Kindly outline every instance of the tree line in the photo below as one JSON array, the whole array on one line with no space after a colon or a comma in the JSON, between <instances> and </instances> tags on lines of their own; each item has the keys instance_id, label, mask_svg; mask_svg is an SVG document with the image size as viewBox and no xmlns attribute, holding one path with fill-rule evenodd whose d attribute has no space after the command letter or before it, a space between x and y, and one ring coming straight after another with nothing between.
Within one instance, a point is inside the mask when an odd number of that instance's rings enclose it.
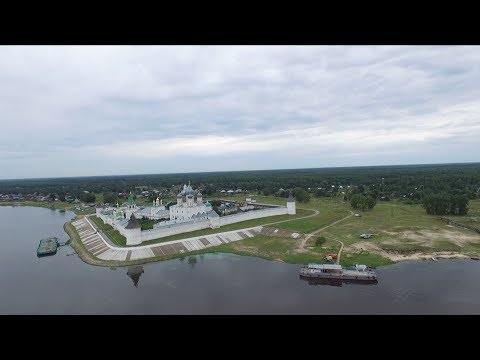
<instances>
[{"instance_id":1,"label":"tree line","mask_svg":"<svg viewBox=\"0 0 480 360\"><path fill-rule=\"evenodd\" d=\"M273 195L287 198L290 190L299 201L311 196L348 197L347 192L354 190L366 196L370 196L378 201L387 201L391 199L404 199L421 203L424 197L444 192L457 196L465 196L471 200L480 196L480 164L455 164L444 165L389 166L283 170L226 172L150 175L112 176L67 178L4 180L0 181L0 194L38 193L77 197L82 200L84 191L95 193L112 194L108 200L114 201L118 193L132 193L137 194L143 189L159 189L164 195L177 193L181 186L190 181L193 187L200 189L205 196L210 196L222 190L241 189L254 194ZM307 195L301 191L296 189L302 189Z\"/></svg>"},{"instance_id":2,"label":"tree line","mask_svg":"<svg viewBox=\"0 0 480 360\"><path fill-rule=\"evenodd\" d=\"M435 215L466 215L468 212L468 204L469 200L467 196L461 195L454 195L446 193L442 193L438 194L434 194L430 195L424 197L423 202L423 206L428 214Z\"/></svg>"},{"instance_id":3,"label":"tree line","mask_svg":"<svg viewBox=\"0 0 480 360\"><path fill-rule=\"evenodd\" d=\"M351 198L350 203L352 208L355 209L364 211L368 210L372 210L376 204L376 200L371 196L366 196L362 194L354 194Z\"/></svg>"}]
</instances>

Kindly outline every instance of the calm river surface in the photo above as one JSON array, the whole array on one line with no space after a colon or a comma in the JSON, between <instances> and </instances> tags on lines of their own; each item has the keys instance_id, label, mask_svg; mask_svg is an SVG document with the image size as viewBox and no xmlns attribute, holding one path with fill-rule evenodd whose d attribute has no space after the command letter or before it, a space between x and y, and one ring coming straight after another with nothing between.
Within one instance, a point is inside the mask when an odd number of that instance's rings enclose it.
<instances>
[{"instance_id":1,"label":"calm river surface","mask_svg":"<svg viewBox=\"0 0 480 360\"><path fill-rule=\"evenodd\" d=\"M480 261L466 260L444 260L401 263L377 269L379 281L375 285L352 284L311 284L298 278L299 266L253 258L224 254L211 254L172 260L140 266L111 268L91 266L82 262L69 246L61 247L55 256L37 258L36 251L40 238L55 236L65 241L69 238L62 228L64 223L74 217L73 213L34 207L0 207L0 314L480 314Z\"/></svg>"}]
</instances>

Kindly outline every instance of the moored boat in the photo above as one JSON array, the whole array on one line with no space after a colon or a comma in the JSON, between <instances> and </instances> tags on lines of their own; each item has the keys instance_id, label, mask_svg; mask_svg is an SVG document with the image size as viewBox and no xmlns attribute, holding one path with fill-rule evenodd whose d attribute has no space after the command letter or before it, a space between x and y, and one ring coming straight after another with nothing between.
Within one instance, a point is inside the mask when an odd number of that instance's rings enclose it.
<instances>
[{"instance_id":1,"label":"moored boat","mask_svg":"<svg viewBox=\"0 0 480 360\"><path fill-rule=\"evenodd\" d=\"M301 280L306 282L310 285L316 286L321 285L325 285L332 286L341 287L345 284L368 285L374 285L378 284L377 279L363 280L341 279L318 278L306 277L300 277Z\"/></svg>"},{"instance_id":2,"label":"moored boat","mask_svg":"<svg viewBox=\"0 0 480 360\"><path fill-rule=\"evenodd\" d=\"M57 253L58 243L58 239L54 237L43 239L42 239L39 244L37 250L37 255L38 257L50 255L53 255Z\"/></svg>"},{"instance_id":3,"label":"moored boat","mask_svg":"<svg viewBox=\"0 0 480 360\"><path fill-rule=\"evenodd\" d=\"M354 280L363 281L363 280L368 281L376 280L377 276L375 272L367 268L367 266L358 264L353 267L344 268L340 265L336 264L319 264L311 263L300 269L300 277L313 278L336 279Z\"/></svg>"}]
</instances>

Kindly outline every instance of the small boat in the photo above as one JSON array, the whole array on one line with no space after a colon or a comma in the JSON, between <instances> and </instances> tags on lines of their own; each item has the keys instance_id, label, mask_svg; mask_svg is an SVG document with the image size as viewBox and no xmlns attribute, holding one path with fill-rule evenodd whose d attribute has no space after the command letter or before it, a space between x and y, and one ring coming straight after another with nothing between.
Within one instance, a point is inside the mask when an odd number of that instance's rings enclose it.
<instances>
[{"instance_id":1,"label":"small boat","mask_svg":"<svg viewBox=\"0 0 480 360\"><path fill-rule=\"evenodd\" d=\"M434 261L438 261L435 257L431 257L431 260Z\"/></svg>"},{"instance_id":2,"label":"small boat","mask_svg":"<svg viewBox=\"0 0 480 360\"><path fill-rule=\"evenodd\" d=\"M58 243L58 238L54 237L49 237L51 238L41 239L37 249L37 257L47 256L50 255L54 255L57 253Z\"/></svg>"},{"instance_id":3,"label":"small boat","mask_svg":"<svg viewBox=\"0 0 480 360\"><path fill-rule=\"evenodd\" d=\"M480 258L478 257L471 257L472 260L480 260Z\"/></svg>"}]
</instances>

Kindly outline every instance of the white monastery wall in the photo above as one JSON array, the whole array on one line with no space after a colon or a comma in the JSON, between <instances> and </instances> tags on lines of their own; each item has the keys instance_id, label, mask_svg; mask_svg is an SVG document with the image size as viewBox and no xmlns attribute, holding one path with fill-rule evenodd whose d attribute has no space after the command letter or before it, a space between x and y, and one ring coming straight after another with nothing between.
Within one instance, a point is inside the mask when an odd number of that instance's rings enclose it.
<instances>
[{"instance_id":1,"label":"white monastery wall","mask_svg":"<svg viewBox=\"0 0 480 360\"><path fill-rule=\"evenodd\" d=\"M175 224L154 229L142 231L141 234L141 242L146 241L177 234L209 228L210 226L210 221L207 219L203 220L186 224Z\"/></svg>"},{"instance_id":2,"label":"white monastery wall","mask_svg":"<svg viewBox=\"0 0 480 360\"><path fill-rule=\"evenodd\" d=\"M260 218L272 216L281 215L287 214L287 207L277 207L279 208L257 210L251 211L244 213L236 214L218 218L218 226L222 226L243 221Z\"/></svg>"}]
</instances>

